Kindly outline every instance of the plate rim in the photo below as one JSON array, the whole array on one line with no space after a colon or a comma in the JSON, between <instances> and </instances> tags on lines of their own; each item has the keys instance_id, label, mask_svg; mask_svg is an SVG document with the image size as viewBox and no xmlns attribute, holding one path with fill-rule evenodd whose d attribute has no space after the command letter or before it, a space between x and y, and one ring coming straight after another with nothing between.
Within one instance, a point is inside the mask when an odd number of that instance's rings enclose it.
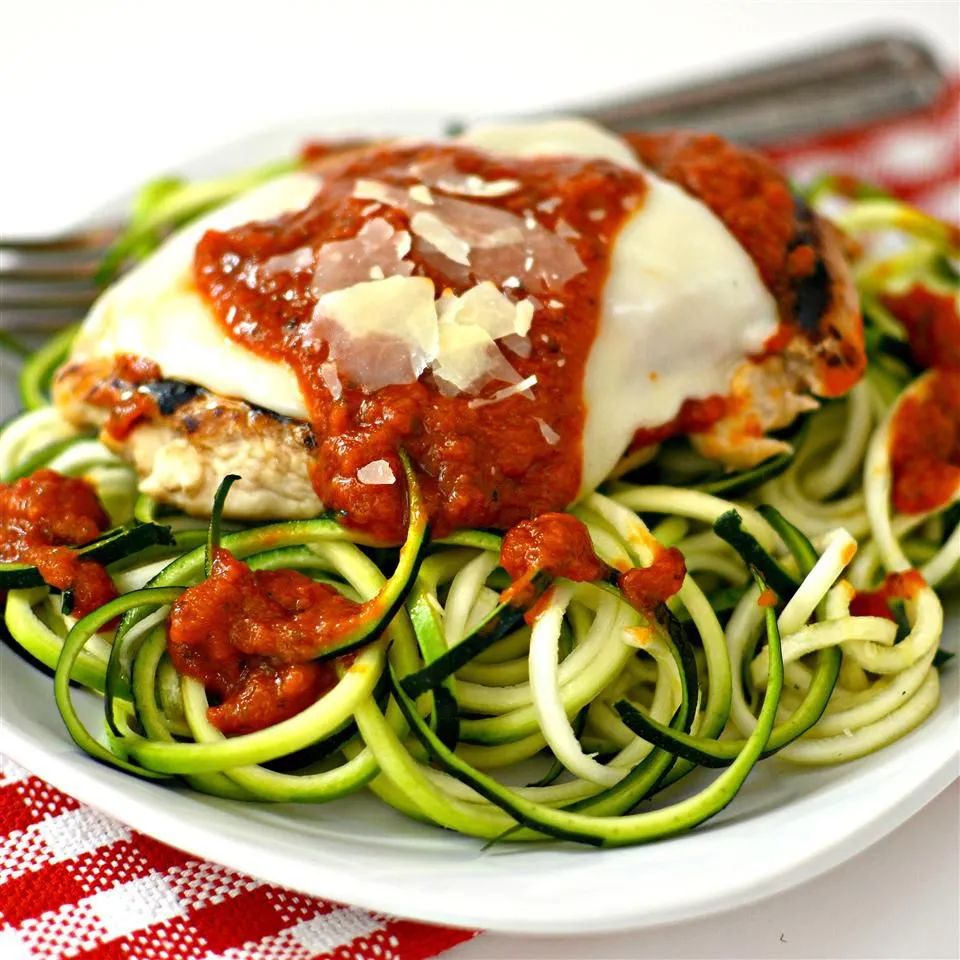
<instances>
[{"instance_id":1,"label":"plate rim","mask_svg":"<svg viewBox=\"0 0 960 960\"><path fill-rule=\"evenodd\" d=\"M911 776L908 784L893 780L890 799L857 827L838 839L831 837L816 844L794 863L776 863L762 873L754 871L741 883L728 876L724 885L651 913L623 910L587 917L579 915L501 919L484 912L483 904L454 906L430 900L431 910L417 907L424 898L382 878L359 877L312 861L310 872L295 875L292 888L305 894L377 912L429 923L522 936L571 936L632 931L700 919L775 896L838 866L883 838L928 804L957 778L960 748L944 743L919 777ZM291 888L290 859L281 852L236 843L200 822L182 819L162 804L149 808L97 776L102 767L65 739L65 751L55 752L4 715L0 731L0 750L25 769L76 799L146 835L195 856L282 887ZM0 662L16 653L2 648Z\"/></svg>"},{"instance_id":2,"label":"plate rim","mask_svg":"<svg viewBox=\"0 0 960 960\"><path fill-rule=\"evenodd\" d=\"M347 872L334 874L334 866L324 868L293 876L293 890L380 913L388 913L424 922L522 936L571 936L639 930L703 918L770 898L825 873L873 845L919 811L960 776L960 742L942 742L919 775L913 770L908 784L896 779L888 786L887 801L846 835L823 840L786 866L779 862L741 882L726 876L723 889L705 892L650 913L639 907L586 917L574 914L523 919L491 917L480 903L467 905L462 897L459 909L430 900L431 910L417 908L424 898L382 878L359 877ZM50 750L50 745L17 725L0 704L0 750L21 766L76 799L150 837L201 858L278 886L291 887L290 858L263 848L234 843L199 820L181 819L162 805L148 807L99 775L103 768L76 748L63 730L63 750ZM267 145L349 126L385 129L440 127L445 118L429 111L408 111L382 115L372 113L346 117L301 118L208 147L177 164L188 176L224 168L219 159L233 149L268 156ZM100 220L121 208L127 198L121 196L95 205L80 223ZM0 674L5 660L16 652L0 647ZM957 715L957 702L948 707Z\"/></svg>"}]
</instances>

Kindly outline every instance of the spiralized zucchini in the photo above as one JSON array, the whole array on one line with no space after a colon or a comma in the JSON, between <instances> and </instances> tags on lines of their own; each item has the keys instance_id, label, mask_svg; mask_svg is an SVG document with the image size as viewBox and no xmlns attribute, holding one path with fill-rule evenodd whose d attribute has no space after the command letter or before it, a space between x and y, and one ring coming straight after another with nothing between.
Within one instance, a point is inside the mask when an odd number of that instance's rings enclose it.
<instances>
[{"instance_id":1,"label":"spiralized zucchini","mask_svg":"<svg viewBox=\"0 0 960 960\"><path fill-rule=\"evenodd\" d=\"M906 336L881 305L881 295L917 284L956 292L950 233L935 221L889 198L870 197L847 204L838 224L858 241L877 231L894 231L903 241L892 256L862 256L855 268L865 308L870 364L866 377L849 395L809 414L793 438L794 451L749 471L721 476L678 447L626 456L606 486L572 508L588 528L599 556L614 567L650 565L657 543L679 547L689 569L682 587L656 619L639 614L611 584L556 581L531 626L500 595L507 582L499 565L500 537L476 530L398 551L371 550L356 534L329 519L225 529L220 542L255 569L294 568L358 600L384 597L377 631L352 638L360 652L337 663L337 685L303 712L264 730L226 738L207 718L208 694L197 680L176 674L167 652L166 621L172 602L204 576L206 526L138 497L134 473L94 438L79 434L49 405L46 393L52 371L70 346L66 334L26 362L21 392L26 411L0 433L0 475L6 482L45 466L92 481L115 524L153 522L171 527L171 542L152 541L108 565L120 596L77 622L62 612L55 591L34 585L11 588L5 603L6 630L25 653L54 671L56 702L73 739L95 759L149 779L181 778L200 791L239 800L320 803L366 789L408 816L489 841L568 840L603 846L648 842L689 829L729 804L755 764L769 757L800 765L834 764L859 758L908 734L937 705L944 617L940 596L960 588L960 525L956 505L922 516L896 516L890 506L889 424L895 407L914 386L914 374L889 347ZM175 183L145 195L136 227L110 260L146 252L156 231L246 184L241 181L190 191ZM850 614L854 591L874 588L884 574L918 567L926 584L903 604L902 622ZM703 768L719 771L695 794L634 812L643 801ZM102 696L108 737L82 726L71 682ZM652 465L663 479L687 470L684 483L630 481ZM819 183L814 200L829 196L830 182ZM770 606L765 587L774 587L778 604ZM412 503L417 481L408 473Z\"/></svg>"}]
</instances>

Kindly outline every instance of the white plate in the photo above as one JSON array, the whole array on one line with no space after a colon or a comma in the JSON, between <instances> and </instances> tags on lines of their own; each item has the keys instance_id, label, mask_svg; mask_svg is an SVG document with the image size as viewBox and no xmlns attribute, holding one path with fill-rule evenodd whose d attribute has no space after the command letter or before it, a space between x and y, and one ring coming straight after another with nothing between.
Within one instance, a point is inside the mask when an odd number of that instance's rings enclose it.
<instances>
[{"instance_id":1,"label":"white plate","mask_svg":"<svg viewBox=\"0 0 960 960\"><path fill-rule=\"evenodd\" d=\"M481 843L406 820L366 793L322 806L241 804L143 782L94 763L72 745L55 709L50 680L6 648L0 649L0 750L62 790L149 835L194 854L302 892L415 919L515 933L569 934L630 929L701 916L775 894L833 867L889 833L947 786L958 773L958 710L960 691L956 661L944 672L941 704L922 727L878 754L841 767L810 771L795 769L775 759L760 764L732 805L713 821L686 836L644 847L599 851L564 846L500 847L481 853ZM221 171L280 155L318 126L304 126L260 136L183 167L189 175ZM429 119L376 119L341 124L341 128L429 132L438 125ZM82 712L94 728L102 716L98 700L80 693ZM960 615L954 610L945 627L954 650L960 637Z\"/></svg>"}]
</instances>

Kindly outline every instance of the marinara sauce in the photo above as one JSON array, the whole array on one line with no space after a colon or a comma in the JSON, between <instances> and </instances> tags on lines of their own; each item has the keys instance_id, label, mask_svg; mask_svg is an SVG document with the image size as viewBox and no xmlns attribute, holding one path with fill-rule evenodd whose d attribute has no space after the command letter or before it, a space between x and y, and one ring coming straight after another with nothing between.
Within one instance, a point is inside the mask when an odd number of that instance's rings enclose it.
<instances>
[{"instance_id":1,"label":"marinara sauce","mask_svg":"<svg viewBox=\"0 0 960 960\"><path fill-rule=\"evenodd\" d=\"M825 321L834 292L829 285L829 272L818 251L823 228L804 205L797 202L785 177L768 158L711 134L680 131L629 133L625 138L645 165L699 199L720 219L752 259L763 282L777 301L781 325L764 347L767 354L781 353L798 335L814 346L811 357L824 396L840 396L852 388L864 374L866 359L861 325L842 331ZM703 431L720 417L709 418L715 407L703 411L694 409L696 416L690 427L675 429L674 433ZM828 351L822 348L827 340L833 341Z\"/></svg>"},{"instance_id":2,"label":"marinara sauce","mask_svg":"<svg viewBox=\"0 0 960 960\"><path fill-rule=\"evenodd\" d=\"M140 385L157 381L161 376L160 367L151 360L128 354L116 354L109 377L96 385L85 398L88 403L108 409L109 413L104 426L106 433L117 440L123 440L144 419L155 417L158 412L158 406L154 398L147 392L140 389Z\"/></svg>"},{"instance_id":3,"label":"marinara sauce","mask_svg":"<svg viewBox=\"0 0 960 960\"><path fill-rule=\"evenodd\" d=\"M460 146L390 145L356 157L332 158L323 169L323 189L305 210L224 232L208 231L195 250L195 281L231 337L254 352L287 362L297 373L317 440L313 483L321 500L332 510L342 511L347 522L391 543L403 539L404 493L401 485L364 485L356 471L375 460L385 459L397 478L402 475L396 452L402 445L416 467L436 535L466 527L508 528L523 519L571 502L579 490L583 419L582 382L589 350L595 335L612 242L626 215L641 204L646 184L641 174L603 160L576 158L501 159ZM579 259L580 269L560 277L550 259L520 258L514 273L499 282L512 299L535 298L535 311L527 356L504 349L504 354L521 378L538 378L528 394L486 403L505 383L492 380L478 395L444 396L427 372L415 382L389 385L368 394L356 383L345 382L336 400L320 370L329 355L324 347L305 345L303 333L315 311L310 272L277 272L264 265L278 255L352 238L374 219L386 220L395 230L410 231L410 216L400 208L352 196L360 177L405 190L420 183L423 167L445 172L430 185L435 197L444 197L443 177L517 183L517 187L498 196L449 196L474 210L491 208L513 215L520 229L545 230L563 242L565 252ZM412 233L412 247L406 255L414 276L430 277L438 294L447 289L458 295L490 277L490 272L451 261ZM489 259L499 242L491 236L478 238Z\"/></svg>"},{"instance_id":4,"label":"marinara sauce","mask_svg":"<svg viewBox=\"0 0 960 960\"><path fill-rule=\"evenodd\" d=\"M532 595L532 580L540 573L576 581L591 581L603 579L610 569L596 556L588 530L580 520L570 514L549 512L532 519L520 522L508 531L502 542L500 564L514 582L505 593L505 599L524 601Z\"/></svg>"},{"instance_id":5,"label":"marinara sauce","mask_svg":"<svg viewBox=\"0 0 960 960\"><path fill-rule=\"evenodd\" d=\"M619 587L633 607L641 612L649 614L659 605L674 595L680 590L686 575L685 561L682 552L676 547L665 548L657 544L652 562L647 567L637 567L621 572L619 579Z\"/></svg>"},{"instance_id":6,"label":"marinara sauce","mask_svg":"<svg viewBox=\"0 0 960 960\"><path fill-rule=\"evenodd\" d=\"M901 400L890 427L890 455L892 474L892 502L898 512L908 514L922 513L938 509L951 501L960 486L960 318L955 297L917 286L901 294L884 297L884 304L902 323L908 334L911 351L918 363L931 369Z\"/></svg>"},{"instance_id":7,"label":"marinara sauce","mask_svg":"<svg viewBox=\"0 0 960 960\"><path fill-rule=\"evenodd\" d=\"M336 668L330 663L313 659L368 614L363 604L355 603L332 588L291 569L254 570L221 547L213 555L210 576L198 585L188 588L174 604L169 619L168 651L175 669L202 682L219 702L209 709L209 720L225 734L242 734L267 727L299 713L337 683Z\"/></svg>"},{"instance_id":8,"label":"marinara sauce","mask_svg":"<svg viewBox=\"0 0 960 960\"><path fill-rule=\"evenodd\" d=\"M72 615L81 617L116 597L116 590L106 570L96 562L80 558L72 547L81 546L96 538L111 525L92 486L83 479L67 477L48 469L43 469L9 484L0 484L0 561L29 563L35 565L46 583L62 591L71 591L73 595Z\"/></svg>"},{"instance_id":9,"label":"marinara sauce","mask_svg":"<svg viewBox=\"0 0 960 960\"><path fill-rule=\"evenodd\" d=\"M909 600L914 598L918 592L924 588L926 584L921 574L915 570L888 574L879 588L873 591L858 591L850 605L850 613L855 616L874 616L896 621L890 606L890 601L898 599Z\"/></svg>"}]
</instances>

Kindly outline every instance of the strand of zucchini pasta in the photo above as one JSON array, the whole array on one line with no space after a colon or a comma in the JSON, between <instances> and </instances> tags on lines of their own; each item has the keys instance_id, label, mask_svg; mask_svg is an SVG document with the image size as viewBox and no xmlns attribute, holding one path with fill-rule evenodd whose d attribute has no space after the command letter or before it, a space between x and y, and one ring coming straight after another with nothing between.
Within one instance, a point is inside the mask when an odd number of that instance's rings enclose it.
<instances>
[{"instance_id":1,"label":"strand of zucchini pasta","mask_svg":"<svg viewBox=\"0 0 960 960\"><path fill-rule=\"evenodd\" d=\"M847 397L821 406L792 438L794 450L748 471L718 477L689 450L676 446L628 455L603 489L573 507L601 559L615 572L652 566L666 547L679 548L686 567L679 591L659 608L635 608L612 580L585 583L538 577L539 599L528 609L507 603L500 535L468 530L430 541L413 470L405 473L410 510L406 542L400 550L379 549L332 518L220 528L223 486L210 525L166 510L138 493L134 472L92 436L77 432L44 400L51 373L69 346L66 337L27 366L22 391L26 411L0 432L0 477L9 483L43 468L90 480L116 528L81 549L106 566L119 596L77 620L29 564L0 564L5 626L14 645L54 672L54 697L71 737L95 759L148 779L181 779L198 791L239 800L320 803L367 789L405 815L492 842L561 839L601 846L648 842L691 828L728 805L755 764L771 756L805 766L853 760L905 736L937 707L944 615L940 598L960 586L960 522L951 504L921 515L897 515L891 506L890 430L898 406L924 383L888 347L897 322L874 309L885 284L948 283L935 269L946 243L928 222L887 200L853 203L845 220L850 233L895 227L911 238L910 256L858 266L870 333L877 332L868 375ZM334 648L316 653L334 664L335 683L308 708L262 729L226 736L210 719L211 696L200 681L176 672L168 650L171 607L191 588L204 581L216 546L258 571L296 570L373 612ZM890 575L917 569L913 589L895 605L895 617L856 614L855 597ZM676 800L668 788L695 772L700 791ZM638 814L637 805L662 791L665 798ZM100 696L98 711L77 685Z\"/></svg>"}]
</instances>

